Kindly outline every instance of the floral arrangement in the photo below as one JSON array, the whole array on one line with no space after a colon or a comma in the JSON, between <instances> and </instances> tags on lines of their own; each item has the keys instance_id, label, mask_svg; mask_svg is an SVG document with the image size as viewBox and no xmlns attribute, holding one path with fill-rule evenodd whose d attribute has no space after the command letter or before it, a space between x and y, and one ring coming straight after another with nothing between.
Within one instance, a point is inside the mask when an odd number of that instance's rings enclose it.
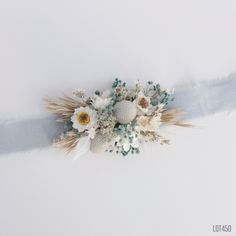
<instances>
[{"instance_id":1,"label":"floral arrangement","mask_svg":"<svg viewBox=\"0 0 236 236\"><path fill-rule=\"evenodd\" d=\"M164 138L160 133L160 127L163 125L175 125L188 127L192 125L179 120L180 110L176 109L168 109L166 105L174 99L171 92L150 81L143 86L138 81L134 88L129 88L125 83L118 79L115 79L110 90L104 91L95 91L92 96L87 96L83 90L78 90L74 92L74 97L64 96L55 100L47 99L48 109L59 117L58 121L63 123L64 127L64 133L58 139L54 141L55 145L64 149L68 152L75 150L78 156L89 150L95 153L100 153L106 151L124 155L139 153L143 143L148 142L156 142L162 144L169 144L169 140Z\"/></svg>"}]
</instances>

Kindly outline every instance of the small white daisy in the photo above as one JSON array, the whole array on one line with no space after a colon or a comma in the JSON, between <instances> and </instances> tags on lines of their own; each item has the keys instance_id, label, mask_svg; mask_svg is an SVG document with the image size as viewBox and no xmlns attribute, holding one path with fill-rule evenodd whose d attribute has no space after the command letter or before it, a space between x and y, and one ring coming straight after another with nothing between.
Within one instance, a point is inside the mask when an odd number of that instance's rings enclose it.
<instances>
[{"instance_id":1,"label":"small white daisy","mask_svg":"<svg viewBox=\"0 0 236 236\"><path fill-rule=\"evenodd\" d=\"M88 107L81 107L76 109L75 110L75 111L72 117L71 116L71 120L73 123L73 128L77 129L80 132L82 132L86 130L89 130L95 126L96 124L97 119L96 118L96 112Z\"/></svg>"}]
</instances>

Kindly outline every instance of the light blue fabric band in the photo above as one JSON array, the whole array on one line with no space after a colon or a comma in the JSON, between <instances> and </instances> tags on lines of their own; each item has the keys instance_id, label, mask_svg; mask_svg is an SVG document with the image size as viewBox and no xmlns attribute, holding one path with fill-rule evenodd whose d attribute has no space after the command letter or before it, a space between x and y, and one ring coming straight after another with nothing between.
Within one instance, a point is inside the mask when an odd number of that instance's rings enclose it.
<instances>
[{"instance_id":1,"label":"light blue fabric band","mask_svg":"<svg viewBox=\"0 0 236 236\"><path fill-rule=\"evenodd\" d=\"M0 123L0 154L6 154L16 152L21 152L31 150L37 148L43 148L48 146L52 144L53 139L59 136L63 131L63 125L55 121L55 117L47 117L45 118L19 121L5 122Z\"/></svg>"},{"instance_id":2,"label":"light blue fabric band","mask_svg":"<svg viewBox=\"0 0 236 236\"><path fill-rule=\"evenodd\" d=\"M186 112L183 118L189 120L196 118L202 117L216 113L225 111L229 112L236 109L236 74L232 74L226 78L200 82L194 85L177 88L174 95L175 99L169 106L169 108L178 108ZM54 117L47 117L45 118L10 122L0 121L0 155L31 150L37 148L43 148L51 145L53 140L63 132L63 127L61 123L56 122Z\"/></svg>"},{"instance_id":3,"label":"light blue fabric band","mask_svg":"<svg viewBox=\"0 0 236 236\"><path fill-rule=\"evenodd\" d=\"M169 104L169 108L179 108L185 112L184 119L191 119L200 118L209 115L221 112L229 112L236 109L236 74L234 74L222 79L218 79L200 82L193 85L177 88L174 95L175 100Z\"/></svg>"}]
</instances>

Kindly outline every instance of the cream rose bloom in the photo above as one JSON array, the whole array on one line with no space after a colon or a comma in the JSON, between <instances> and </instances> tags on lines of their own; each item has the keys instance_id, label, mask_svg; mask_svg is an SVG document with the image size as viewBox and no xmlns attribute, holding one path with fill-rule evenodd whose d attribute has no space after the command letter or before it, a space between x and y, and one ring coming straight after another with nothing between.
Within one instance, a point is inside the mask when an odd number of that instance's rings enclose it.
<instances>
[{"instance_id":1,"label":"cream rose bloom","mask_svg":"<svg viewBox=\"0 0 236 236\"><path fill-rule=\"evenodd\" d=\"M154 117L148 116L141 116L137 118L137 123L139 127L140 130L145 132L147 131L151 131L156 132L160 126L161 124L161 114L156 115L158 116L152 116Z\"/></svg>"}]
</instances>

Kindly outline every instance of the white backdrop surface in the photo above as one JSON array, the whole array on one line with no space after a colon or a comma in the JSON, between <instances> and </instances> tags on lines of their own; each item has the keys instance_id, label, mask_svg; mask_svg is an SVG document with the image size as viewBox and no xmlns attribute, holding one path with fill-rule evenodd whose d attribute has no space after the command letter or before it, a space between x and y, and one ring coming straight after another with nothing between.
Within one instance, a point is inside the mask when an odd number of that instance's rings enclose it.
<instances>
[{"instance_id":1,"label":"white backdrop surface","mask_svg":"<svg viewBox=\"0 0 236 236\"><path fill-rule=\"evenodd\" d=\"M125 80L131 85L138 79L142 81L154 80L169 88L179 84L225 76L236 70L236 26L236 2L232 0L190 0L164 0L118 0L57 1L53 0L34 1L30 0L1 0L0 5L0 120L46 116L46 111L42 99L46 95L56 96L64 92L68 93L77 88L84 88L90 90L107 88L115 77ZM135 236L158 235L167 236L212 235L212 225L217 224L231 224L235 234L236 222L235 158L235 122L236 114L222 114L194 121L198 128L190 130L170 129L167 133L173 140L172 145L167 147L151 145L138 156L125 158L106 154L101 156L87 155L76 161L64 157L63 153L51 148L0 157L0 236L7 236L53 236L98 236L114 235Z\"/></svg>"}]
</instances>

